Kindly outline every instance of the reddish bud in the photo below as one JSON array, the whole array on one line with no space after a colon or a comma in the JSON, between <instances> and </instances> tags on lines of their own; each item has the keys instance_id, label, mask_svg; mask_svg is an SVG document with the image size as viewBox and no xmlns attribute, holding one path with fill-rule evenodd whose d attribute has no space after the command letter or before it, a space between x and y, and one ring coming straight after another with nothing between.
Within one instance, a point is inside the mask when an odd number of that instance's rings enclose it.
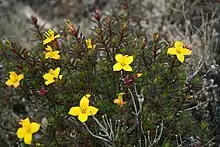
<instances>
[{"instance_id":1,"label":"reddish bud","mask_svg":"<svg viewBox=\"0 0 220 147\"><path fill-rule=\"evenodd\" d=\"M35 91L42 96L45 96L48 91L49 90L46 90L43 86L39 91Z\"/></svg>"},{"instance_id":2,"label":"reddish bud","mask_svg":"<svg viewBox=\"0 0 220 147\"><path fill-rule=\"evenodd\" d=\"M99 9L96 9L95 12L95 16L94 16L97 21L99 22L101 18L101 13Z\"/></svg>"},{"instance_id":3,"label":"reddish bud","mask_svg":"<svg viewBox=\"0 0 220 147\"><path fill-rule=\"evenodd\" d=\"M124 3L123 6L124 9L128 9L129 7L128 3Z\"/></svg>"},{"instance_id":4,"label":"reddish bud","mask_svg":"<svg viewBox=\"0 0 220 147\"><path fill-rule=\"evenodd\" d=\"M130 77L127 75L126 77L122 79L122 80L124 84L124 86L128 87L131 86L134 81L135 80L131 77Z\"/></svg>"},{"instance_id":5,"label":"reddish bud","mask_svg":"<svg viewBox=\"0 0 220 147\"><path fill-rule=\"evenodd\" d=\"M38 21L36 17L31 15L31 21L33 25L37 26L37 21Z\"/></svg>"}]
</instances>

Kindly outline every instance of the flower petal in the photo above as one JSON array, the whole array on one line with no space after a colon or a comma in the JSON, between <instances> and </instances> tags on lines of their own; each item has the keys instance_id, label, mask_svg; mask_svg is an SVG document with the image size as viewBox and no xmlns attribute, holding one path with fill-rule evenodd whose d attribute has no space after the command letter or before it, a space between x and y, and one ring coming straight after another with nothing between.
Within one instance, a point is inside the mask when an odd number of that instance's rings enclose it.
<instances>
[{"instance_id":1,"label":"flower petal","mask_svg":"<svg viewBox=\"0 0 220 147\"><path fill-rule=\"evenodd\" d=\"M183 42L181 41L176 41L174 45L176 49L177 48L182 48L183 46Z\"/></svg>"},{"instance_id":2,"label":"flower petal","mask_svg":"<svg viewBox=\"0 0 220 147\"><path fill-rule=\"evenodd\" d=\"M54 77L58 78L58 76L60 72L60 67L57 67L54 71Z\"/></svg>"},{"instance_id":3,"label":"flower petal","mask_svg":"<svg viewBox=\"0 0 220 147\"><path fill-rule=\"evenodd\" d=\"M46 54L45 52L45 59L47 59L51 57L51 52L47 52Z\"/></svg>"},{"instance_id":4,"label":"flower petal","mask_svg":"<svg viewBox=\"0 0 220 147\"><path fill-rule=\"evenodd\" d=\"M91 39L87 39L86 41L87 47L88 49L92 49L92 44Z\"/></svg>"},{"instance_id":5,"label":"flower petal","mask_svg":"<svg viewBox=\"0 0 220 147\"><path fill-rule=\"evenodd\" d=\"M81 109L79 106L75 106L77 107L73 107L69 110L68 114L72 115L73 116L78 116L81 112L82 114Z\"/></svg>"},{"instance_id":6,"label":"flower petal","mask_svg":"<svg viewBox=\"0 0 220 147\"><path fill-rule=\"evenodd\" d=\"M116 54L115 56L115 60L119 63L121 63L123 60L124 56L121 54Z\"/></svg>"},{"instance_id":7,"label":"flower petal","mask_svg":"<svg viewBox=\"0 0 220 147\"><path fill-rule=\"evenodd\" d=\"M125 57L124 62L124 64L131 64L133 61L133 56L127 56L129 57Z\"/></svg>"},{"instance_id":8,"label":"flower petal","mask_svg":"<svg viewBox=\"0 0 220 147\"><path fill-rule=\"evenodd\" d=\"M43 75L43 77L46 81L45 82L46 85L48 85L54 82L55 82L54 77L52 74L48 73L47 73Z\"/></svg>"},{"instance_id":9,"label":"flower petal","mask_svg":"<svg viewBox=\"0 0 220 147\"><path fill-rule=\"evenodd\" d=\"M176 55L178 60L182 63L184 62L184 55L182 54L178 54Z\"/></svg>"},{"instance_id":10,"label":"flower petal","mask_svg":"<svg viewBox=\"0 0 220 147\"><path fill-rule=\"evenodd\" d=\"M52 47L48 45L47 46L46 51L51 52L52 51Z\"/></svg>"},{"instance_id":11,"label":"flower petal","mask_svg":"<svg viewBox=\"0 0 220 147\"><path fill-rule=\"evenodd\" d=\"M192 53L192 51L186 48L184 48L181 50L181 54L186 55L191 55Z\"/></svg>"},{"instance_id":12,"label":"flower petal","mask_svg":"<svg viewBox=\"0 0 220 147\"><path fill-rule=\"evenodd\" d=\"M17 82L13 84L14 88L17 88L20 84L21 83Z\"/></svg>"},{"instance_id":13,"label":"flower petal","mask_svg":"<svg viewBox=\"0 0 220 147\"><path fill-rule=\"evenodd\" d=\"M24 137L26 133L26 129L22 127L23 128L19 128L16 133L18 138L20 139L24 138Z\"/></svg>"},{"instance_id":14,"label":"flower petal","mask_svg":"<svg viewBox=\"0 0 220 147\"><path fill-rule=\"evenodd\" d=\"M24 140L25 144L31 144L32 140L32 134L30 133L26 133L24 137Z\"/></svg>"},{"instance_id":15,"label":"flower petal","mask_svg":"<svg viewBox=\"0 0 220 147\"><path fill-rule=\"evenodd\" d=\"M9 78L13 81L16 81L17 79L17 74L14 72L9 72L10 74Z\"/></svg>"},{"instance_id":16,"label":"flower petal","mask_svg":"<svg viewBox=\"0 0 220 147\"><path fill-rule=\"evenodd\" d=\"M87 109L89 106L89 99L85 97L83 97L80 101L80 108L83 109Z\"/></svg>"},{"instance_id":17,"label":"flower petal","mask_svg":"<svg viewBox=\"0 0 220 147\"><path fill-rule=\"evenodd\" d=\"M134 76L136 76L136 78L138 78L142 76L142 73L138 73Z\"/></svg>"},{"instance_id":18,"label":"flower petal","mask_svg":"<svg viewBox=\"0 0 220 147\"><path fill-rule=\"evenodd\" d=\"M55 82L54 78L53 80L47 81L45 81L45 85L48 85L54 82Z\"/></svg>"},{"instance_id":19,"label":"flower petal","mask_svg":"<svg viewBox=\"0 0 220 147\"><path fill-rule=\"evenodd\" d=\"M8 80L4 83L8 86L11 86L15 83L13 81L9 79L10 80Z\"/></svg>"},{"instance_id":20,"label":"flower petal","mask_svg":"<svg viewBox=\"0 0 220 147\"><path fill-rule=\"evenodd\" d=\"M118 71L122 70L122 65L120 63L116 63L115 65L114 63L113 70L114 71Z\"/></svg>"},{"instance_id":21,"label":"flower petal","mask_svg":"<svg viewBox=\"0 0 220 147\"><path fill-rule=\"evenodd\" d=\"M59 79L62 79L63 75L59 75Z\"/></svg>"},{"instance_id":22,"label":"flower petal","mask_svg":"<svg viewBox=\"0 0 220 147\"><path fill-rule=\"evenodd\" d=\"M20 124L24 127L28 127L27 126L29 127L30 123L30 121L28 117L26 119L22 120Z\"/></svg>"},{"instance_id":23,"label":"flower petal","mask_svg":"<svg viewBox=\"0 0 220 147\"><path fill-rule=\"evenodd\" d=\"M40 128L40 125L38 123L34 122L33 121L30 125L30 131L32 134L38 132Z\"/></svg>"},{"instance_id":24,"label":"flower petal","mask_svg":"<svg viewBox=\"0 0 220 147\"><path fill-rule=\"evenodd\" d=\"M45 38L47 39L43 40L43 45L50 43L52 40L49 38Z\"/></svg>"},{"instance_id":25,"label":"flower petal","mask_svg":"<svg viewBox=\"0 0 220 147\"><path fill-rule=\"evenodd\" d=\"M86 120L87 122L88 117L88 114L86 113L80 113L78 116L78 118L83 124Z\"/></svg>"},{"instance_id":26,"label":"flower petal","mask_svg":"<svg viewBox=\"0 0 220 147\"><path fill-rule=\"evenodd\" d=\"M60 55L54 55L50 58L58 60L59 58L60 60Z\"/></svg>"},{"instance_id":27,"label":"flower petal","mask_svg":"<svg viewBox=\"0 0 220 147\"><path fill-rule=\"evenodd\" d=\"M91 96L91 94L87 94L82 97L84 98L84 97L89 99Z\"/></svg>"},{"instance_id":28,"label":"flower petal","mask_svg":"<svg viewBox=\"0 0 220 147\"><path fill-rule=\"evenodd\" d=\"M87 112L88 116L93 115L95 115L98 111L99 109L95 107L91 106L89 106L87 110Z\"/></svg>"},{"instance_id":29,"label":"flower petal","mask_svg":"<svg viewBox=\"0 0 220 147\"><path fill-rule=\"evenodd\" d=\"M18 80L19 81L24 78L24 74L19 74L17 78Z\"/></svg>"},{"instance_id":30,"label":"flower petal","mask_svg":"<svg viewBox=\"0 0 220 147\"><path fill-rule=\"evenodd\" d=\"M60 34L58 34L53 38L60 38Z\"/></svg>"},{"instance_id":31,"label":"flower petal","mask_svg":"<svg viewBox=\"0 0 220 147\"><path fill-rule=\"evenodd\" d=\"M48 73L47 73L43 75L43 78L48 81L54 81L54 76L52 74Z\"/></svg>"},{"instance_id":32,"label":"flower petal","mask_svg":"<svg viewBox=\"0 0 220 147\"><path fill-rule=\"evenodd\" d=\"M174 55L178 54L177 53L176 48L168 48L167 54Z\"/></svg>"},{"instance_id":33,"label":"flower petal","mask_svg":"<svg viewBox=\"0 0 220 147\"><path fill-rule=\"evenodd\" d=\"M114 103L117 103L115 104L120 105L120 103L119 99L114 99Z\"/></svg>"},{"instance_id":34,"label":"flower petal","mask_svg":"<svg viewBox=\"0 0 220 147\"><path fill-rule=\"evenodd\" d=\"M121 67L126 71L132 71L132 67L130 65L126 65Z\"/></svg>"}]
</instances>

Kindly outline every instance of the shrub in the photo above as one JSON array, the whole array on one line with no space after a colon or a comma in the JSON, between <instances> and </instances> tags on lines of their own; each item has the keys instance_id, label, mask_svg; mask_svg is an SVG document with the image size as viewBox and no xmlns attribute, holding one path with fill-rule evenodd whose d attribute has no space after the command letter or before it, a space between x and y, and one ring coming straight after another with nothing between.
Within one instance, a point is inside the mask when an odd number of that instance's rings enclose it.
<instances>
[{"instance_id":1,"label":"shrub","mask_svg":"<svg viewBox=\"0 0 220 147\"><path fill-rule=\"evenodd\" d=\"M208 122L194 118L193 109L198 108L199 102L194 100L191 92L192 88L201 82L199 77L195 76L189 79L186 75L185 65L187 64L187 58L193 51L189 44L185 44L181 41L170 42L165 35L157 33L150 35L137 37L132 30L128 20L127 15L119 16L102 16L99 11L96 11L92 20L96 24L94 28L91 28L94 33L90 36L83 36L79 28L75 27L69 20L65 20L66 26L61 34L55 32L51 29L43 31L37 22L37 18L33 17L31 19L32 29L38 40L39 45L29 49L17 46L15 43L5 40L6 43L1 45L5 70L5 74L11 74L1 83L1 87L5 89L3 94L5 98L14 103L24 103L29 106L28 113L21 117L26 120L30 118L42 125L39 131L31 131L30 122L28 124L28 128L25 133L29 133L34 134L31 145L50 146L165 146L204 145L212 136ZM25 140L26 137L17 132L19 138L24 138L24 143L29 144L30 140ZM27 129L22 120L21 127ZM23 139L19 142L23 145ZM126 6L124 13L126 14Z\"/></svg>"}]
</instances>

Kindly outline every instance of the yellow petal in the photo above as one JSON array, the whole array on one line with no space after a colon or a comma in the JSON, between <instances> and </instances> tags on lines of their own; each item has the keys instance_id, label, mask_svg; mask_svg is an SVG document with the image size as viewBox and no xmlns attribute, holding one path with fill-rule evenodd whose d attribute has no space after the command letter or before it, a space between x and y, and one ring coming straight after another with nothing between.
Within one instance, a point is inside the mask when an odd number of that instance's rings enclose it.
<instances>
[{"instance_id":1,"label":"yellow petal","mask_svg":"<svg viewBox=\"0 0 220 147\"><path fill-rule=\"evenodd\" d=\"M186 55L191 55L192 53L192 51L186 48L184 48L181 50L181 54Z\"/></svg>"},{"instance_id":2,"label":"yellow petal","mask_svg":"<svg viewBox=\"0 0 220 147\"><path fill-rule=\"evenodd\" d=\"M43 75L43 78L46 80L50 81L54 81L54 76L52 74L48 73L47 73Z\"/></svg>"},{"instance_id":3,"label":"yellow petal","mask_svg":"<svg viewBox=\"0 0 220 147\"><path fill-rule=\"evenodd\" d=\"M50 57L57 60L60 59L60 55L55 55L52 57Z\"/></svg>"},{"instance_id":4,"label":"yellow petal","mask_svg":"<svg viewBox=\"0 0 220 147\"><path fill-rule=\"evenodd\" d=\"M50 30L49 28L48 33L52 35L54 34L54 31L51 29Z\"/></svg>"},{"instance_id":5,"label":"yellow petal","mask_svg":"<svg viewBox=\"0 0 220 147\"><path fill-rule=\"evenodd\" d=\"M24 75L23 74L19 74L17 78L18 78L18 82L19 81L24 78Z\"/></svg>"},{"instance_id":6,"label":"yellow petal","mask_svg":"<svg viewBox=\"0 0 220 147\"><path fill-rule=\"evenodd\" d=\"M60 34L58 34L53 38L60 38Z\"/></svg>"},{"instance_id":7,"label":"yellow petal","mask_svg":"<svg viewBox=\"0 0 220 147\"><path fill-rule=\"evenodd\" d=\"M46 81L45 82L46 85L48 85L54 82L55 82L54 77L52 74L47 73L43 75L43 77Z\"/></svg>"},{"instance_id":8,"label":"yellow petal","mask_svg":"<svg viewBox=\"0 0 220 147\"><path fill-rule=\"evenodd\" d=\"M25 127L29 127L30 123L30 121L28 117L27 118L21 121L22 126Z\"/></svg>"},{"instance_id":9,"label":"yellow petal","mask_svg":"<svg viewBox=\"0 0 220 147\"><path fill-rule=\"evenodd\" d=\"M168 48L167 54L174 55L178 54L177 53L176 48Z\"/></svg>"},{"instance_id":10,"label":"yellow petal","mask_svg":"<svg viewBox=\"0 0 220 147\"><path fill-rule=\"evenodd\" d=\"M73 107L69 110L68 114L72 115L73 116L78 116L81 112L82 114L81 109L79 106L75 106L77 107Z\"/></svg>"},{"instance_id":11,"label":"yellow petal","mask_svg":"<svg viewBox=\"0 0 220 147\"><path fill-rule=\"evenodd\" d=\"M55 71L56 70L50 69L48 73L52 74L53 76L55 72Z\"/></svg>"},{"instance_id":12,"label":"yellow petal","mask_svg":"<svg viewBox=\"0 0 220 147\"><path fill-rule=\"evenodd\" d=\"M52 81L45 81L45 85L48 85L56 81L54 80L50 80Z\"/></svg>"},{"instance_id":13,"label":"yellow petal","mask_svg":"<svg viewBox=\"0 0 220 147\"><path fill-rule=\"evenodd\" d=\"M47 46L46 51L52 52L50 51L52 51L52 47L48 45Z\"/></svg>"},{"instance_id":14,"label":"yellow petal","mask_svg":"<svg viewBox=\"0 0 220 147\"><path fill-rule=\"evenodd\" d=\"M91 115L95 115L98 111L99 109L95 107L91 106L89 106L87 110L87 114L90 116Z\"/></svg>"},{"instance_id":15,"label":"yellow petal","mask_svg":"<svg viewBox=\"0 0 220 147\"><path fill-rule=\"evenodd\" d=\"M59 79L62 79L63 75L59 75Z\"/></svg>"},{"instance_id":16,"label":"yellow petal","mask_svg":"<svg viewBox=\"0 0 220 147\"><path fill-rule=\"evenodd\" d=\"M22 127L23 128L19 128L17 131L17 133L16 133L18 138L20 139L24 138L24 137L26 133L26 129Z\"/></svg>"},{"instance_id":17,"label":"yellow petal","mask_svg":"<svg viewBox=\"0 0 220 147\"><path fill-rule=\"evenodd\" d=\"M91 39L87 39L86 41L87 47L88 49L92 49L93 48Z\"/></svg>"},{"instance_id":18,"label":"yellow petal","mask_svg":"<svg viewBox=\"0 0 220 147\"><path fill-rule=\"evenodd\" d=\"M10 76L9 76L12 81L16 81L17 79L17 74L14 72L9 72L10 74Z\"/></svg>"},{"instance_id":19,"label":"yellow petal","mask_svg":"<svg viewBox=\"0 0 220 147\"><path fill-rule=\"evenodd\" d=\"M117 63L113 65L113 71L118 71L122 70L122 65L119 63Z\"/></svg>"},{"instance_id":20,"label":"yellow petal","mask_svg":"<svg viewBox=\"0 0 220 147\"><path fill-rule=\"evenodd\" d=\"M126 93L122 92L124 93L120 93L119 92L118 97L121 97Z\"/></svg>"},{"instance_id":21,"label":"yellow petal","mask_svg":"<svg viewBox=\"0 0 220 147\"><path fill-rule=\"evenodd\" d=\"M91 94L87 94L82 97L84 98L88 98L88 100L91 96Z\"/></svg>"},{"instance_id":22,"label":"yellow petal","mask_svg":"<svg viewBox=\"0 0 220 147\"><path fill-rule=\"evenodd\" d=\"M176 55L178 60L182 63L184 62L184 55L182 54L178 54Z\"/></svg>"},{"instance_id":23,"label":"yellow petal","mask_svg":"<svg viewBox=\"0 0 220 147\"><path fill-rule=\"evenodd\" d=\"M176 41L174 45L176 49L177 48L182 48L183 46L183 42L177 41Z\"/></svg>"},{"instance_id":24,"label":"yellow petal","mask_svg":"<svg viewBox=\"0 0 220 147\"><path fill-rule=\"evenodd\" d=\"M89 106L89 99L85 97L83 97L80 101L80 108L83 109L87 109Z\"/></svg>"},{"instance_id":25,"label":"yellow petal","mask_svg":"<svg viewBox=\"0 0 220 147\"><path fill-rule=\"evenodd\" d=\"M13 84L14 88L17 88L20 84L21 83L17 82Z\"/></svg>"},{"instance_id":26,"label":"yellow petal","mask_svg":"<svg viewBox=\"0 0 220 147\"><path fill-rule=\"evenodd\" d=\"M47 52L46 54L45 52L45 59L47 59L51 57L51 52Z\"/></svg>"},{"instance_id":27,"label":"yellow petal","mask_svg":"<svg viewBox=\"0 0 220 147\"><path fill-rule=\"evenodd\" d=\"M115 59L118 63L121 63L123 61L124 57L122 54L116 54Z\"/></svg>"},{"instance_id":28,"label":"yellow petal","mask_svg":"<svg viewBox=\"0 0 220 147\"><path fill-rule=\"evenodd\" d=\"M137 78L138 78L142 76L142 73L138 73L136 74Z\"/></svg>"},{"instance_id":29,"label":"yellow petal","mask_svg":"<svg viewBox=\"0 0 220 147\"><path fill-rule=\"evenodd\" d=\"M121 96L119 96L118 99L121 105L122 102L123 104L123 97Z\"/></svg>"},{"instance_id":30,"label":"yellow petal","mask_svg":"<svg viewBox=\"0 0 220 147\"><path fill-rule=\"evenodd\" d=\"M45 38L47 39L43 40L43 45L50 43L52 40L49 38Z\"/></svg>"},{"instance_id":31,"label":"yellow petal","mask_svg":"<svg viewBox=\"0 0 220 147\"><path fill-rule=\"evenodd\" d=\"M89 115L85 113L80 113L78 116L78 118L83 124L86 120L87 122L88 116Z\"/></svg>"},{"instance_id":32,"label":"yellow petal","mask_svg":"<svg viewBox=\"0 0 220 147\"><path fill-rule=\"evenodd\" d=\"M129 57L125 57L124 64L131 64L133 61L133 56L127 56Z\"/></svg>"},{"instance_id":33,"label":"yellow petal","mask_svg":"<svg viewBox=\"0 0 220 147\"><path fill-rule=\"evenodd\" d=\"M13 81L9 79L10 80L8 80L4 83L8 86L11 86L15 83Z\"/></svg>"},{"instance_id":34,"label":"yellow petal","mask_svg":"<svg viewBox=\"0 0 220 147\"><path fill-rule=\"evenodd\" d=\"M126 71L132 71L132 67L130 65L126 65L121 67Z\"/></svg>"},{"instance_id":35,"label":"yellow petal","mask_svg":"<svg viewBox=\"0 0 220 147\"><path fill-rule=\"evenodd\" d=\"M58 76L60 72L60 67L57 67L54 71L54 77L58 78Z\"/></svg>"},{"instance_id":36,"label":"yellow petal","mask_svg":"<svg viewBox=\"0 0 220 147\"><path fill-rule=\"evenodd\" d=\"M57 55L61 52L59 51L53 51L54 54Z\"/></svg>"},{"instance_id":37,"label":"yellow petal","mask_svg":"<svg viewBox=\"0 0 220 147\"><path fill-rule=\"evenodd\" d=\"M117 103L115 104L120 105L120 103L119 99L114 99L114 103Z\"/></svg>"},{"instance_id":38,"label":"yellow petal","mask_svg":"<svg viewBox=\"0 0 220 147\"><path fill-rule=\"evenodd\" d=\"M32 134L30 133L26 133L24 137L24 140L25 144L29 144L30 145L32 141Z\"/></svg>"},{"instance_id":39,"label":"yellow petal","mask_svg":"<svg viewBox=\"0 0 220 147\"><path fill-rule=\"evenodd\" d=\"M30 131L32 134L38 132L40 128L40 125L38 123L34 122L33 121L30 125Z\"/></svg>"}]
</instances>

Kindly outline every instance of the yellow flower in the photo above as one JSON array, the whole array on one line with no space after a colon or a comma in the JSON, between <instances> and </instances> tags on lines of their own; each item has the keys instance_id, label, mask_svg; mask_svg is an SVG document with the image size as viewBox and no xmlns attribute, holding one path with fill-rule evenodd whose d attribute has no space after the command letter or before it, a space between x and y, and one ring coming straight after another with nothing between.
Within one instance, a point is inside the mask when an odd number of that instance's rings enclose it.
<instances>
[{"instance_id":1,"label":"yellow flower","mask_svg":"<svg viewBox=\"0 0 220 147\"><path fill-rule=\"evenodd\" d=\"M95 49L96 45L92 45L92 40L90 39L86 39L87 48L91 50L94 49Z\"/></svg>"},{"instance_id":2,"label":"yellow flower","mask_svg":"<svg viewBox=\"0 0 220 147\"><path fill-rule=\"evenodd\" d=\"M188 49L183 47L183 42L177 41L176 41L174 45L174 48L168 48L167 54L174 55L176 55L178 60L182 63L184 62L184 55L191 55L192 51Z\"/></svg>"},{"instance_id":3,"label":"yellow flower","mask_svg":"<svg viewBox=\"0 0 220 147\"><path fill-rule=\"evenodd\" d=\"M59 75L60 73L60 67L57 67L55 70L51 69L50 69L48 73L44 74L43 77L46 81L45 82L46 85L48 85L56 81L54 80L57 79L62 79L62 76L64 75Z\"/></svg>"},{"instance_id":4,"label":"yellow flower","mask_svg":"<svg viewBox=\"0 0 220 147\"><path fill-rule=\"evenodd\" d=\"M4 83L8 86L14 86L14 88L16 88L20 85L20 81L24 78L24 75L22 74L17 75L14 71L10 72L9 71L10 75L9 78L11 79L9 79Z\"/></svg>"},{"instance_id":5,"label":"yellow flower","mask_svg":"<svg viewBox=\"0 0 220 147\"><path fill-rule=\"evenodd\" d=\"M55 36L54 35L54 31L52 29L48 29L50 30L46 31L44 35L46 38L47 39L43 40L43 45L47 44L53 41L57 38L60 38L60 34L59 34Z\"/></svg>"},{"instance_id":6,"label":"yellow flower","mask_svg":"<svg viewBox=\"0 0 220 147\"><path fill-rule=\"evenodd\" d=\"M60 54L59 56L60 51L53 51L51 47L51 46L48 45L46 49L47 53L46 51L45 56L46 59L50 58L58 60L59 58L60 60Z\"/></svg>"},{"instance_id":7,"label":"yellow flower","mask_svg":"<svg viewBox=\"0 0 220 147\"><path fill-rule=\"evenodd\" d=\"M123 101L123 97L124 93L120 93L119 92L118 97L117 99L114 99L114 103L115 103L121 107L123 107L126 102Z\"/></svg>"},{"instance_id":8,"label":"yellow flower","mask_svg":"<svg viewBox=\"0 0 220 147\"><path fill-rule=\"evenodd\" d=\"M118 63L114 64L113 69L113 71L119 71L123 69L123 70L128 71L132 71L132 67L128 64L131 64L133 61L133 56L129 56L127 55L123 56L122 54L117 54L115 57L115 58Z\"/></svg>"},{"instance_id":9,"label":"yellow flower","mask_svg":"<svg viewBox=\"0 0 220 147\"><path fill-rule=\"evenodd\" d=\"M78 119L82 122L84 123L86 120L87 122L88 116L95 115L98 111L99 109L95 107L91 106L89 106L89 100L88 98L92 95L88 94L84 96L83 97L80 101L80 102L79 106L73 107L72 107L68 113L69 114L73 116L78 116Z\"/></svg>"},{"instance_id":10,"label":"yellow flower","mask_svg":"<svg viewBox=\"0 0 220 147\"><path fill-rule=\"evenodd\" d=\"M38 132L40 128L40 125L38 123L34 122L30 123L30 122L29 118L24 119L26 120L22 120L20 121L22 122L18 123L22 125L22 127L18 129L16 135L17 133L17 137L20 139L21 139L25 138L24 139L25 144L31 144L32 140L32 134Z\"/></svg>"}]
</instances>

